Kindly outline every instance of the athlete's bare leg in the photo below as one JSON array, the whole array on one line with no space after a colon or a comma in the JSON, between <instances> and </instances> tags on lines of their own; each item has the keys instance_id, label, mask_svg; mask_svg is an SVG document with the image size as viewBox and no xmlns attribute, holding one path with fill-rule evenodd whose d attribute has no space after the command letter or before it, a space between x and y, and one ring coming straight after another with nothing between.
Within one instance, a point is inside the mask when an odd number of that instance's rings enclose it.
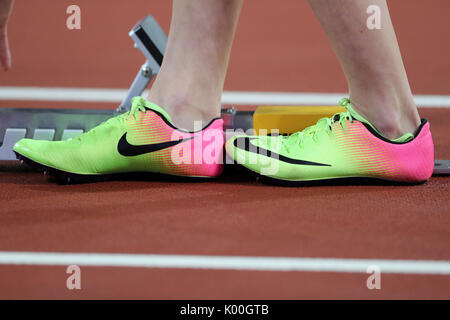
<instances>
[{"instance_id":1,"label":"athlete's bare leg","mask_svg":"<svg viewBox=\"0 0 450 320\"><path fill-rule=\"evenodd\" d=\"M193 129L193 122L201 120L205 124L215 117L220 116L221 97L233 39L243 0L173 0L173 8L172 19L166 52L161 69L147 99L166 109L172 117L176 125L188 129Z\"/></svg>"},{"instance_id":2,"label":"athlete's bare leg","mask_svg":"<svg viewBox=\"0 0 450 320\"><path fill-rule=\"evenodd\" d=\"M323 27L337 55L348 82L350 93L350 99L354 108L388 138L395 139L409 132L413 133L421 122L412 96L396 37L385 0L308 0L311 6ZM366 10L371 5L377 5L381 10L381 29L368 30L366 23L368 16Z\"/></svg>"}]
</instances>

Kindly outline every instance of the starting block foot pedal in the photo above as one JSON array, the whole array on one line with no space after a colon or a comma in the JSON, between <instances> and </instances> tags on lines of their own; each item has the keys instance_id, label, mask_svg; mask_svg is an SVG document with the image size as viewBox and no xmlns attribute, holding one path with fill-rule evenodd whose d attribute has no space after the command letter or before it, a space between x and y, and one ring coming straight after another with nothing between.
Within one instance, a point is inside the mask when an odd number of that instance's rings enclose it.
<instances>
[{"instance_id":1,"label":"starting block foot pedal","mask_svg":"<svg viewBox=\"0 0 450 320\"><path fill-rule=\"evenodd\" d=\"M450 160L435 160L434 166L433 175L449 175L450 173Z\"/></svg>"},{"instance_id":2,"label":"starting block foot pedal","mask_svg":"<svg viewBox=\"0 0 450 320\"><path fill-rule=\"evenodd\" d=\"M337 113L345 111L345 107L333 106L260 106L255 111L253 115L253 124L256 134L260 133L263 134L277 133L282 134L291 134L302 130L309 126L313 125L320 119L324 117L330 117Z\"/></svg>"}]
</instances>

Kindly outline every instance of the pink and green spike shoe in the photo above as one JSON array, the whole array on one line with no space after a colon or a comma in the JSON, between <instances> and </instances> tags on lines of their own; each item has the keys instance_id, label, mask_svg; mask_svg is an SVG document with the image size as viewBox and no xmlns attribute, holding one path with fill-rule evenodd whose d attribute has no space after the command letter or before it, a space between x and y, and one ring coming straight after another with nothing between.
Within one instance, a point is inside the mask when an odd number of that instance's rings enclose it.
<instances>
[{"instance_id":1,"label":"pink and green spike shoe","mask_svg":"<svg viewBox=\"0 0 450 320\"><path fill-rule=\"evenodd\" d=\"M59 180L67 182L85 182L102 181L112 179L119 175L124 178L131 173L150 173L193 178L211 178L219 176L223 169L223 147L224 141L223 120L219 118L214 119L202 129L193 132L185 131L174 126L169 115L162 108L139 97L134 97L130 111L112 118L78 137L64 141L50 141L26 139L21 139L14 147L14 151L19 159L44 172L54 175Z\"/></svg>"},{"instance_id":2,"label":"pink and green spike shoe","mask_svg":"<svg viewBox=\"0 0 450 320\"><path fill-rule=\"evenodd\" d=\"M429 123L423 118L420 126L415 134L407 134L395 140L389 140L382 136L372 124L356 112L352 107L348 99L341 99L340 105L346 107L346 111L335 115L331 118L323 118L314 125L289 136L236 136L226 142L226 151L235 161L251 171L263 177L263 181L284 185L305 185L321 183L331 180L384 180L395 182L415 184L424 182L431 177L434 165L434 147Z\"/></svg>"}]
</instances>

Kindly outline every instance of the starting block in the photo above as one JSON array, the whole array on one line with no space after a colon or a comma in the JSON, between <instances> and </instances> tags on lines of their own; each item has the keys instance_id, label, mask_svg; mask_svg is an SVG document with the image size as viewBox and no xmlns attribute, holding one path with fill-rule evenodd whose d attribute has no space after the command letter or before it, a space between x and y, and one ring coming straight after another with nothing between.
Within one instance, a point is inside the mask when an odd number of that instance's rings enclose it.
<instances>
[{"instance_id":1,"label":"starting block","mask_svg":"<svg viewBox=\"0 0 450 320\"><path fill-rule=\"evenodd\" d=\"M309 126L313 125L320 119L326 117L330 117L337 113L346 111L344 107L334 106L303 106L299 107L285 106L258 106L253 115L253 126L256 133L261 132L271 133L275 130L279 131L279 134L291 134L304 129Z\"/></svg>"},{"instance_id":2,"label":"starting block","mask_svg":"<svg viewBox=\"0 0 450 320\"><path fill-rule=\"evenodd\" d=\"M126 95L117 110L49 109L24 109L0 108L0 160L15 160L16 158L12 150L15 143L22 138L31 138L49 140L62 140L74 137L87 131L113 116L131 110L131 99L142 94L152 79L159 71L167 42L167 36L152 16L149 15L136 24L129 33L134 42L134 46L142 52L146 60L140 69Z\"/></svg>"},{"instance_id":3,"label":"starting block","mask_svg":"<svg viewBox=\"0 0 450 320\"><path fill-rule=\"evenodd\" d=\"M148 15L134 26L128 34L134 42L134 47L140 50L146 59L144 64L140 68L126 95L116 110L68 109L44 109L0 108L0 160L17 160L12 148L16 142L23 138L30 138L48 140L63 140L75 137L114 116L130 110L132 97L141 96L151 81L159 72L164 56L167 43L167 36L153 17ZM290 134L301 130L317 122L320 118L329 117L336 113L344 111L344 107L330 106L319 107L315 106L260 106L254 111L238 111L234 107L222 108L221 115L224 121L224 128L232 130L226 134L227 139L236 133L249 132L270 132L275 129L281 134ZM434 174L450 174L450 160L436 160Z\"/></svg>"}]
</instances>

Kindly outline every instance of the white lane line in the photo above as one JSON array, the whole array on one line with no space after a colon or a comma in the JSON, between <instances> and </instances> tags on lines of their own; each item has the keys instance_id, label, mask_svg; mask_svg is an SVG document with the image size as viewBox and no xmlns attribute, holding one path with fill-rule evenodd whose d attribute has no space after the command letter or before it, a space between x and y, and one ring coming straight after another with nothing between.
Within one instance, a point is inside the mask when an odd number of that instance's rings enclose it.
<instances>
[{"instance_id":1,"label":"white lane line","mask_svg":"<svg viewBox=\"0 0 450 320\"><path fill-rule=\"evenodd\" d=\"M353 259L325 258L262 257L232 256L173 255L147 254L116 254L94 253L65 253L43 252L0 252L0 265L43 265L48 266L63 265L67 266L73 264L83 266L124 267L168 268L185 269L248 270L261 271L299 271L322 272L341 272L366 273L369 266L378 266L382 273L450 275L450 261L404 260Z\"/></svg>"},{"instance_id":2,"label":"white lane line","mask_svg":"<svg viewBox=\"0 0 450 320\"><path fill-rule=\"evenodd\" d=\"M126 95L127 91L126 89L104 89L98 88L94 89L90 88L64 88L24 87L0 87L0 100L18 100L25 101L29 100L38 101L63 101L86 102L121 102Z\"/></svg>"},{"instance_id":3,"label":"white lane line","mask_svg":"<svg viewBox=\"0 0 450 320\"><path fill-rule=\"evenodd\" d=\"M41 101L62 101L85 102L109 102L120 103L127 93L127 89L78 88L60 88L30 87L11 87L5 86L0 88L0 100ZM349 95L346 93L299 93L277 92L256 92L234 91L224 91L221 103L229 105L332 105L336 105L341 98ZM416 104L421 107L450 107L450 95L415 95ZM147 97L147 92L144 92L143 96Z\"/></svg>"},{"instance_id":4,"label":"white lane line","mask_svg":"<svg viewBox=\"0 0 450 320\"><path fill-rule=\"evenodd\" d=\"M222 103L225 104L248 105L325 105L335 105L344 97L348 97L348 93L291 93L269 92L242 92L224 91L222 98ZM414 98L416 104L420 107L450 107L450 95L415 95Z\"/></svg>"}]
</instances>

